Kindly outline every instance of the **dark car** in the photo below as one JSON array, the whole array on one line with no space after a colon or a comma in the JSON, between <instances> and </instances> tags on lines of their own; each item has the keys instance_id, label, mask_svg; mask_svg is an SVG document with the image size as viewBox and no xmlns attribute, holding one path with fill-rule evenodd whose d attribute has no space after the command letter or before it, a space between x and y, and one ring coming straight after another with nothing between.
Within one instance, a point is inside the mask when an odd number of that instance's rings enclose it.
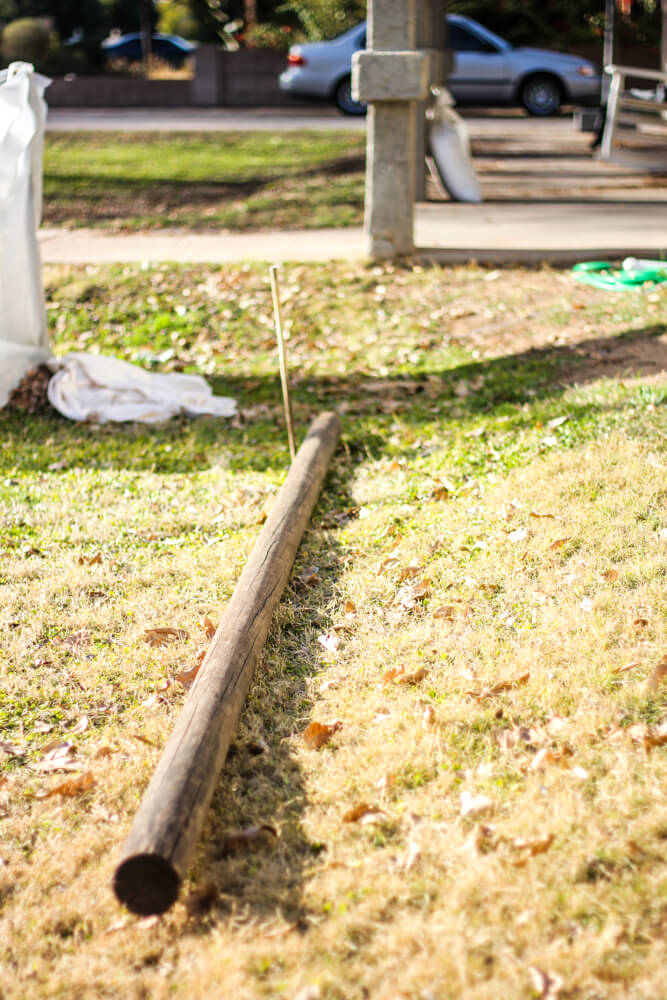
<instances>
[{"instance_id":1,"label":"dark car","mask_svg":"<svg viewBox=\"0 0 667 1000\"><path fill-rule=\"evenodd\" d=\"M180 68L196 49L196 45L176 35L156 33L152 35L152 50L154 55L174 68ZM107 60L121 59L131 63L141 61L143 57L142 40L141 33L137 32L106 39L101 45Z\"/></svg>"}]
</instances>

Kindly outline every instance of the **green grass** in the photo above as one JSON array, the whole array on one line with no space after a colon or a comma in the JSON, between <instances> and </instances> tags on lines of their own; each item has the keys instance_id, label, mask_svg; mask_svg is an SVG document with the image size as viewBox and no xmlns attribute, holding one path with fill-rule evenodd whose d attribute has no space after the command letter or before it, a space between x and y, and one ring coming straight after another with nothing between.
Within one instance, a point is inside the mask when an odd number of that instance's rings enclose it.
<instances>
[{"instance_id":1,"label":"green grass","mask_svg":"<svg viewBox=\"0 0 667 1000\"><path fill-rule=\"evenodd\" d=\"M184 226L197 230L219 228L247 230L341 226L359 224L363 214L363 176L364 136L353 133L295 132L279 134L259 133L47 133L44 149L44 225L101 226L130 230Z\"/></svg>"}]
</instances>

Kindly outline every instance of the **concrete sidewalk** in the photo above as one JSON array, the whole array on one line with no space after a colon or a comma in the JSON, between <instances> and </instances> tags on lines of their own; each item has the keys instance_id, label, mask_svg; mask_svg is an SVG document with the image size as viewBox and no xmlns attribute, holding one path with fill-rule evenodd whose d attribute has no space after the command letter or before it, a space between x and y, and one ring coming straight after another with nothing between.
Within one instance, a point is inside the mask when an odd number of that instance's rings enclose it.
<instances>
[{"instance_id":1,"label":"concrete sidewalk","mask_svg":"<svg viewBox=\"0 0 667 1000\"><path fill-rule=\"evenodd\" d=\"M618 259L626 256L659 257L667 255L667 200L604 202L497 202L474 205L447 202L418 204L415 213L416 254L449 263L462 263L474 259L481 263L532 263L543 261L564 265L590 259ZM72 264L152 261L227 263L241 261L318 261L365 258L365 242L361 228L251 233L216 232L198 234L176 230L133 234L114 234L99 230L40 230L39 238L43 263Z\"/></svg>"}]
</instances>

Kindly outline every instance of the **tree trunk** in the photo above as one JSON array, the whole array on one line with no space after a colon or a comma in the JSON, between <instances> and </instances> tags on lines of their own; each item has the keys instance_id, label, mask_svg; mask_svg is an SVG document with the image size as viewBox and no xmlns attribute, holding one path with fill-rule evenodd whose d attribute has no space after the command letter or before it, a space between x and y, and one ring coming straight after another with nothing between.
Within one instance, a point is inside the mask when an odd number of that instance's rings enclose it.
<instances>
[{"instance_id":1,"label":"tree trunk","mask_svg":"<svg viewBox=\"0 0 667 1000\"><path fill-rule=\"evenodd\" d=\"M256 26L257 22L257 0L244 0L244 12L245 30Z\"/></svg>"},{"instance_id":2,"label":"tree trunk","mask_svg":"<svg viewBox=\"0 0 667 1000\"><path fill-rule=\"evenodd\" d=\"M152 39L153 17L153 0L140 0L140 24L142 51L144 66L148 66L152 56Z\"/></svg>"}]
</instances>

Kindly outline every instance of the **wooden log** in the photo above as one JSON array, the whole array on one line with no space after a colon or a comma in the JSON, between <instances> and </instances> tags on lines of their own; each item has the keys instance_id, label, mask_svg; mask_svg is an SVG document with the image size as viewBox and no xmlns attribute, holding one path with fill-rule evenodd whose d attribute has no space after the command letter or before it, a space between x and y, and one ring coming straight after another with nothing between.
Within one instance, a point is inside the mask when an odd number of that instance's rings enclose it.
<instances>
[{"instance_id":1,"label":"wooden log","mask_svg":"<svg viewBox=\"0 0 667 1000\"><path fill-rule=\"evenodd\" d=\"M189 867L216 784L277 605L286 584L300 542L318 496L339 437L340 423L335 414L321 414L312 424L243 571L213 639L212 643L135 817L112 883L117 898L135 913L146 915L165 912L177 899L183 877Z\"/></svg>"}]
</instances>

